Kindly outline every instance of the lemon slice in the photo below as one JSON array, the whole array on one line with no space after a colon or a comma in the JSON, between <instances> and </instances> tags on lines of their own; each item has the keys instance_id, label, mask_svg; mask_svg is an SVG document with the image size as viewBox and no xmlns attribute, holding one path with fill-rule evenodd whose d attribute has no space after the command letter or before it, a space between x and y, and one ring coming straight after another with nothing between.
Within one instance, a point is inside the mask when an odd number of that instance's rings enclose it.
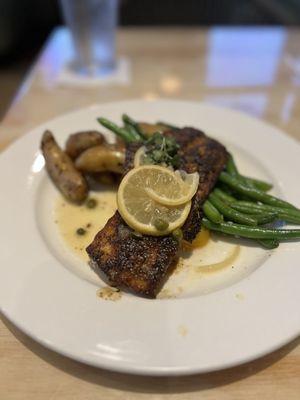
<instances>
[{"instance_id":1,"label":"lemon slice","mask_svg":"<svg viewBox=\"0 0 300 400\"><path fill-rule=\"evenodd\" d=\"M178 182L171 181L167 186L159 182L154 186L146 188L147 193L152 199L161 204L169 206L176 206L181 205L191 200L198 188L199 180L199 175L197 172L190 174L188 174L183 171L175 171L174 176L178 178Z\"/></svg>"},{"instance_id":2,"label":"lemon slice","mask_svg":"<svg viewBox=\"0 0 300 400\"><path fill-rule=\"evenodd\" d=\"M157 236L165 235L178 228L183 225L189 213L191 206L191 202L189 201L182 205L178 206L167 206L158 203L149 196L146 189L152 188L158 185L162 185L166 186L174 184L179 188L182 184L173 172L166 168L154 165L145 165L133 169L125 175L119 187L117 197L118 209L121 215L128 225L134 229L142 233Z\"/></svg>"},{"instance_id":3,"label":"lemon slice","mask_svg":"<svg viewBox=\"0 0 300 400\"><path fill-rule=\"evenodd\" d=\"M199 175L197 172L189 174L184 171L174 171L179 181L179 185L174 179L166 185L162 182L152 186L146 189L147 193L152 199L161 204L169 206L174 206L183 204L191 200L198 188L199 180ZM145 146L142 146L136 151L134 159L134 168L138 167L144 164L145 152ZM172 168L169 168L169 169L172 174Z\"/></svg>"},{"instance_id":4,"label":"lemon slice","mask_svg":"<svg viewBox=\"0 0 300 400\"><path fill-rule=\"evenodd\" d=\"M136 152L134 158L134 167L136 168L144 164L145 150L146 149L145 146L141 146Z\"/></svg>"}]
</instances>

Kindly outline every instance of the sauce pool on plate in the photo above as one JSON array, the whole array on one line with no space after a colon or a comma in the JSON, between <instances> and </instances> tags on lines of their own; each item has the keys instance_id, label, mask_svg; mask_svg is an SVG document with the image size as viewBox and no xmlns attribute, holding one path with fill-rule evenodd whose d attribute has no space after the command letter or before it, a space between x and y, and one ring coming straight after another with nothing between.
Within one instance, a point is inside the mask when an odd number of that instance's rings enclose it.
<instances>
[{"instance_id":1,"label":"sauce pool on plate","mask_svg":"<svg viewBox=\"0 0 300 400\"><path fill-rule=\"evenodd\" d=\"M241 249L239 245L233 244L228 244L212 239L209 231L203 229L196 238L192 245L185 243L179 255L179 261L177 267L166 283L158 298L174 298L182 296L185 293L193 292L199 285L201 293L210 292L216 286L223 286L223 282L222 273L225 277L232 272L233 265L239 264ZM105 225L109 218L113 216L117 208L116 197L116 189L104 189L97 192L92 192L89 198L84 204L79 206L68 202L61 195L57 198L54 210L54 219L56 223L58 231L64 244L78 259L83 261L82 269L85 269L89 259L85 249L93 240L95 236ZM113 293L113 296L107 296L106 291L101 289L96 293L100 298L113 300L116 296L119 300L120 293Z\"/></svg>"},{"instance_id":2,"label":"sauce pool on plate","mask_svg":"<svg viewBox=\"0 0 300 400\"><path fill-rule=\"evenodd\" d=\"M93 193L90 197L84 204L79 206L68 202L60 196L57 200L54 214L58 229L64 241L71 250L78 256L85 261L88 261L88 256L85 250L87 246L91 243L95 236L104 226L109 218L113 215L117 208L116 201L116 190L104 190L98 193Z\"/></svg>"}]
</instances>

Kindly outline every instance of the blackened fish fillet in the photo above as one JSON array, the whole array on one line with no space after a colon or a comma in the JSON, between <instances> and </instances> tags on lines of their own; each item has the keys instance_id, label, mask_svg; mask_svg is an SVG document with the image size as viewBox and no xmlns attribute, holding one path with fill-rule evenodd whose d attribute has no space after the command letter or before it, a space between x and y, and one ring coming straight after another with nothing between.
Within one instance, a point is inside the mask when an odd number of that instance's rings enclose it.
<instances>
[{"instance_id":1,"label":"blackened fish fillet","mask_svg":"<svg viewBox=\"0 0 300 400\"><path fill-rule=\"evenodd\" d=\"M167 277L171 265L176 258L178 249L178 242L171 236L160 237L146 236L139 238L132 235L133 231L124 221L117 211L114 216L110 218L106 225L96 236L93 242L87 249L87 251L92 260L101 270L106 276L111 284L117 287L128 289L136 293L150 297L155 297Z\"/></svg>"},{"instance_id":2,"label":"blackened fish fillet","mask_svg":"<svg viewBox=\"0 0 300 400\"><path fill-rule=\"evenodd\" d=\"M155 297L165 281L177 257L179 247L177 241L170 235L163 237L144 236L140 238L135 237L132 230L123 220L117 211L101 231L97 234L93 242L87 247L87 251L94 264L105 274L112 285L130 290L137 294L144 295L150 297ZM214 186L227 161L227 151L219 142L209 138L201 131L191 128L184 128L170 131L165 134L174 137L180 146L181 168L190 173L198 172L200 177L198 190L193 199L190 213L183 227L183 235L185 240L192 241L200 230L202 214L202 205ZM130 144L126 150L125 173L133 167L134 154L139 144Z\"/></svg>"}]
</instances>

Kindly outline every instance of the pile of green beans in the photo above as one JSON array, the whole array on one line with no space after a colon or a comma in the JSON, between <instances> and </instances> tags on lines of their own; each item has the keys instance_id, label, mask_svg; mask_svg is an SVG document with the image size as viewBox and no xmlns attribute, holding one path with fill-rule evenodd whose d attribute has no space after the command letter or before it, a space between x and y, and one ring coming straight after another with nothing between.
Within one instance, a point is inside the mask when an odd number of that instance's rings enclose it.
<instances>
[{"instance_id":1,"label":"pile of green beans","mask_svg":"<svg viewBox=\"0 0 300 400\"><path fill-rule=\"evenodd\" d=\"M267 225L275 222L279 220L287 223L300 224L300 210L291 204L267 193L273 187L270 183L257 179L242 175L238 169L232 155L229 155L226 168L220 175L216 186L203 205L203 210L204 216L202 223L207 229L229 235L251 239L255 240L258 244L266 248L271 249L278 247L280 241L294 239L300 239L300 229L276 229ZM124 126L120 127L114 123L104 118L97 118L100 124L113 132L127 143L134 142L145 142L147 137L140 128L139 124L126 114L123 114L122 119ZM179 129L178 127L162 122L157 122L173 129Z\"/></svg>"},{"instance_id":2,"label":"pile of green beans","mask_svg":"<svg viewBox=\"0 0 300 400\"><path fill-rule=\"evenodd\" d=\"M203 224L207 229L230 235L252 239L265 248L272 249L278 247L280 240L300 239L300 229L278 229L264 226L264 225L273 223L279 220L287 223L300 224L300 210L291 204L267 193L272 187L270 183L244 176L240 174L232 155L230 155L226 166L226 170L221 173L217 185L203 205L203 210L205 217L203 220Z\"/></svg>"}]
</instances>

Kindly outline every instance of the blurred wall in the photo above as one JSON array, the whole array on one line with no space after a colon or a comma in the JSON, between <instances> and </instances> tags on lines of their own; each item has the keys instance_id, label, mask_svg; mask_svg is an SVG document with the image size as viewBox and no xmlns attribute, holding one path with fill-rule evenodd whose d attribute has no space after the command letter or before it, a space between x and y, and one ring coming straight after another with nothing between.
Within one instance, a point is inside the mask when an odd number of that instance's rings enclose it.
<instances>
[{"instance_id":1,"label":"blurred wall","mask_svg":"<svg viewBox=\"0 0 300 400\"><path fill-rule=\"evenodd\" d=\"M195 25L204 26L213 25L245 25L295 25L300 24L300 0L120 0L120 25ZM17 56L21 50L29 50L41 45L50 31L54 26L62 23L58 0L0 0L0 56L11 55Z\"/></svg>"},{"instance_id":2,"label":"blurred wall","mask_svg":"<svg viewBox=\"0 0 300 400\"><path fill-rule=\"evenodd\" d=\"M13 58L17 58L26 52L39 47L52 28L57 24L61 22L58 4L57 0L0 0L0 61L5 62L4 57L8 56Z\"/></svg>"},{"instance_id":3,"label":"blurred wall","mask_svg":"<svg viewBox=\"0 0 300 400\"><path fill-rule=\"evenodd\" d=\"M125 26L136 25L175 25L192 26L229 25L300 25L300 0L120 0L120 24ZM0 119L4 114L35 56L51 31L54 27L63 23L61 18L58 0L0 0L0 85L1 89L0 108Z\"/></svg>"},{"instance_id":4,"label":"blurred wall","mask_svg":"<svg viewBox=\"0 0 300 400\"><path fill-rule=\"evenodd\" d=\"M126 25L129 24L141 24L154 25L158 24L195 25L224 25L228 24L232 25L257 24L261 25L270 24L300 24L300 0L184 0L163 0L159 1L151 0L123 0L121 6L121 22ZM294 12L299 10L299 14Z\"/></svg>"}]
</instances>

